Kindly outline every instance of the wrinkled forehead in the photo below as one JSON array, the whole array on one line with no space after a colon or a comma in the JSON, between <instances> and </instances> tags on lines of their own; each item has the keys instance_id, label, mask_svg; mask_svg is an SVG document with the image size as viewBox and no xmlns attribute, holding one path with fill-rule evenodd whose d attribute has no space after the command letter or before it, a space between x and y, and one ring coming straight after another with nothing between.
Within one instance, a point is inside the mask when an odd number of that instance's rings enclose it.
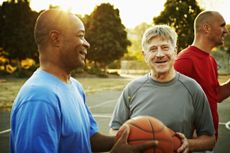
<instances>
[{"instance_id":1,"label":"wrinkled forehead","mask_svg":"<svg viewBox=\"0 0 230 153\"><path fill-rule=\"evenodd\" d=\"M147 41L147 45L151 45L150 46L154 44L156 45L156 44L160 45L164 44L173 45L170 38L166 36L162 35L163 36L154 36L150 37Z\"/></svg>"},{"instance_id":2,"label":"wrinkled forehead","mask_svg":"<svg viewBox=\"0 0 230 153\"><path fill-rule=\"evenodd\" d=\"M156 35L158 36L152 36L148 38L147 37L147 42L150 42L154 40L161 41L168 41L171 39L169 37L161 35L162 36Z\"/></svg>"}]
</instances>

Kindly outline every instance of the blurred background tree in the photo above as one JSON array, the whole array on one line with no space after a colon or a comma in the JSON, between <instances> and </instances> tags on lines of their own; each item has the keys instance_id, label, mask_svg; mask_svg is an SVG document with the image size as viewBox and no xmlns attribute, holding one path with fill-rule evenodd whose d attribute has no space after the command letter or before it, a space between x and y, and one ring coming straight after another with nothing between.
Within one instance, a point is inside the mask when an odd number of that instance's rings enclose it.
<instances>
[{"instance_id":1,"label":"blurred background tree","mask_svg":"<svg viewBox=\"0 0 230 153\"><path fill-rule=\"evenodd\" d=\"M86 33L86 38L89 42L91 46L89 50L88 49L87 60L88 60L93 63L95 67L98 67L103 69L106 70L107 66L113 62L115 60L117 60L121 58L127 51L127 47L131 44L129 40L127 38L127 33L124 25L122 24L119 13L119 10L114 8L111 4L107 3L103 3L95 8L91 15L85 17Z\"/></svg>"},{"instance_id":2,"label":"blurred background tree","mask_svg":"<svg viewBox=\"0 0 230 153\"><path fill-rule=\"evenodd\" d=\"M94 11L89 15L81 17L85 23L86 34L86 38L92 46L88 51L87 59L87 63L90 67L88 68L94 68L95 72L103 70L106 71L107 67L112 68L120 68L121 60L125 60L126 63L130 59L133 67L134 63L141 63L136 67L144 67L145 63L141 51L141 41L144 31L152 24L142 23L131 29L126 29L122 23L118 9L114 9L114 6L108 3L104 3L95 7ZM25 64L27 68L32 63L31 58L35 62L35 67L29 69L32 73L38 64L38 55L33 36L33 27L39 12L32 11L29 5L30 0L7 0L0 5L0 74L2 72L13 73L14 76L17 73L24 75L25 68L20 68ZM178 52L192 43L193 39L193 22L197 14L201 12L202 10L197 3L196 0L167 0L162 11L159 16L153 17L153 24L166 24L175 28L175 29L178 34ZM212 54L216 57L221 68L219 69L225 73L230 72L230 35L226 34L224 46L216 48ZM56 6L50 6L50 8L56 8ZM230 31L230 27L228 24L227 27ZM83 72L82 68L79 72Z\"/></svg>"},{"instance_id":3,"label":"blurred background tree","mask_svg":"<svg viewBox=\"0 0 230 153\"><path fill-rule=\"evenodd\" d=\"M134 28L132 29L127 29L128 34L128 38L131 42L132 45L128 47L128 52L126 53L125 54L123 58L125 60L133 60L144 61L144 59L142 53L142 48L141 43L143 34L145 30L151 26L151 25L144 22L142 23L141 23Z\"/></svg>"},{"instance_id":4,"label":"blurred background tree","mask_svg":"<svg viewBox=\"0 0 230 153\"><path fill-rule=\"evenodd\" d=\"M220 72L218 73L225 74L229 74L230 72L230 32L229 34L230 30L230 26L228 23L226 26L229 32L225 35L224 41L224 45L218 47L214 49L214 51L212 53L213 57L214 56L218 63L219 67L218 71Z\"/></svg>"},{"instance_id":5,"label":"blurred background tree","mask_svg":"<svg viewBox=\"0 0 230 153\"><path fill-rule=\"evenodd\" d=\"M34 40L33 33L33 29L35 21L38 15L38 13L31 10L29 3L27 0L22 0L14 1L16 0L13 0L4 2L0 8L0 45L7 54L7 57L9 61L9 63L17 67L17 71L21 71L21 62L22 60L27 58L31 58L37 61L38 57Z\"/></svg>"},{"instance_id":6,"label":"blurred background tree","mask_svg":"<svg viewBox=\"0 0 230 153\"><path fill-rule=\"evenodd\" d=\"M178 42L177 46L178 48L178 52L185 48L192 43L193 39L193 23L195 18L202 10L199 6L196 0L167 0L165 4L164 5L164 9L160 14L159 16L153 18L154 25L155 24L166 24L172 27L174 27L178 35Z\"/></svg>"}]
</instances>

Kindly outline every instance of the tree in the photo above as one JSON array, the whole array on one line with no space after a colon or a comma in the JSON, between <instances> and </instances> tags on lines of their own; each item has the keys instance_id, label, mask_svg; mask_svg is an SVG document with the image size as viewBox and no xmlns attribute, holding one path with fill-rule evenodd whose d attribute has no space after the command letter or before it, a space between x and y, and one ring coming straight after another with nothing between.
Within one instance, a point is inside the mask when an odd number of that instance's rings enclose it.
<instances>
[{"instance_id":1,"label":"tree","mask_svg":"<svg viewBox=\"0 0 230 153\"><path fill-rule=\"evenodd\" d=\"M32 11L27 0L11 0L13 1L8 1L4 2L0 8L0 45L7 53L8 51L8 57L10 61L15 60L17 61L17 65L20 70L20 62L21 60L29 57L34 59L37 58L37 54L36 47L33 36L33 27L36 19L38 15L38 13Z\"/></svg>"},{"instance_id":2,"label":"tree","mask_svg":"<svg viewBox=\"0 0 230 153\"><path fill-rule=\"evenodd\" d=\"M230 71L230 33L227 33L225 36L224 41L224 45L217 47L217 52L213 52L213 54L215 57L219 55L220 56L222 57L216 57L219 58L218 62L220 62L218 63L223 65L221 67L225 70L225 74L226 72L229 73ZM226 27L228 30L229 32L230 30L230 25L228 25L230 24L226 25Z\"/></svg>"},{"instance_id":3,"label":"tree","mask_svg":"<svg viewBox=\"0 0 230 153\"><path fill-rule=\"evenodd\" d=\"M224 51L226 51L230 56L230 33L228 33L225 35L224 44ZM230 30L230 24L229 24L227 26L226 24L226 28L228 29L229 32Z\"/></svg>"},{"instance_id":4,"label":"tree","mask_svg":"<svg viewBox=\"0 0 230 153\"><path fill-rule=\"evenodd\" d=\"M142 53L142 47L141 43L143 34L147 28L148 28L152 25L150 25L144 22L138 25L133 29L128 29L128 37L132 44L132 45L128 47L128 53L125 54L124 59L128 59L129 61L129 59L133 60L144 61L144 59Z\"/></svg>"},{"instance_id":5,"label":"tree","mask_svg":"<svg viewBox=\"0 0 230 153\"><path fill-rule=\"evenodd\" d=\"M164 5L164 9L160 14L158 17L153 17L153 22L156 24L166 24L172 27L174 27L178 35L178 42L177 47L178 45L178 51L180 51L192 43L194 34L193 29L193 23L195 18L202 10L198 5L196 1L197 0L167 0L165 4Z\"/></svg>"},{"instance_id":6,"label":"tree","mask_svg":"<svg viewBox=\"0 0 230 153\"><path fill-rule=\"evenodd\" d=\"M119 14L119 10L114 8L111 4L107 3L104 3L99 6L97 6L91 14L90 16L86 16L84 19L86 27L86 38L89 42L91 46L89 50L88 49L87 59L94 62L94 65L106 69L107 65L108 65L113 62L113 61L121 58L127 50L127 46L130 45L130 41L127 38L127 33L124 26L121 22L121 20Z\"/></svg>"}]
</instances>

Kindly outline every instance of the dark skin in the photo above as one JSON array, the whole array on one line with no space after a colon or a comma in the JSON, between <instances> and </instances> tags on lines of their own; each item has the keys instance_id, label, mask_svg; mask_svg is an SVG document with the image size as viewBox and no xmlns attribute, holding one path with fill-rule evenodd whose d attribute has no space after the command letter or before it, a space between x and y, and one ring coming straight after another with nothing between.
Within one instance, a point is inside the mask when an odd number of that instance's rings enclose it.
<instances>
[{"instance_id":1,"label":"dark skin","mask_svg":"<svg viewBox=\"0 0 230 153\"><path fill-rule=\"evenodd\" d=\"M147 149L154 147L156 147L158 142L156 141L149 141L143 144L137 145L129 145L127 141L130 129L128 126L126 128L119 139L116 142L114 136L106 136L99 133L97 133L93 136L91 138L91 145L93 152L110 151L110 153L140 153ZM99 143L102 142L104 143Z\"/></svg>"},{"instance_id":2,"label":"dark skin","mask_svg":"<svg viewBox=\"0 0 230 153\"><path fill-rule=\"evenodd\" d=\"M81 20L76 16L70 13L65 12L58 10L49 11L45 12L38 22L35 32L36 44L37 42L40 58L40 68L45 71L55 76L59 79L65 83L70 83L70 74L73 69L84 66L85 64L85 57L87 53L87 49L91 46L84 37L85 33L85 29L83 24ZM105 152L109 151L112 153L138 153L148 148L155 147L158 143L155 141L147 142L143 144L139 145L129 145L127 142L129 132L129 128L127 128L118 141L115 141L115 137L109 136L104 135L99 133L94 134L90 139L91 143L91 147L93 152ZM43 34L46 33L46 35Z\"/></svg>"}]
</instances>

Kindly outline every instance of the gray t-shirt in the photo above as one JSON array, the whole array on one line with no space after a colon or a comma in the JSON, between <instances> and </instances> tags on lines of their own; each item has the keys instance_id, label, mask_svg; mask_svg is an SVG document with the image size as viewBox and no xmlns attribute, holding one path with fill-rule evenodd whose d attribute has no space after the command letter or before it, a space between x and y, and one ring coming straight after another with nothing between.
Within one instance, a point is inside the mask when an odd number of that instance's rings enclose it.
<instances>
[{"instance_id":1,"label":"gray t-shirt","mask_svg":"<svg viewBox=\"0 0 230 153\"><path fill-rule=\"evenodd\" d=\"M193 132L195 128L198 135L214 135L214 130L211 113L209 107L207 98L205 94L199 84L194 80L182 74L177 72L175 78L169 82L161 83L154 81L149 74L134 80L129 83L124 89L118 101L114 110L112 118L109 125L113 129L119 129L122 124L127 120L134 117L144 115L152 116L158 119L163 122L166 126L175 131L183 133L188 138L192 138Z\"/></svg>"}]
</instances>

